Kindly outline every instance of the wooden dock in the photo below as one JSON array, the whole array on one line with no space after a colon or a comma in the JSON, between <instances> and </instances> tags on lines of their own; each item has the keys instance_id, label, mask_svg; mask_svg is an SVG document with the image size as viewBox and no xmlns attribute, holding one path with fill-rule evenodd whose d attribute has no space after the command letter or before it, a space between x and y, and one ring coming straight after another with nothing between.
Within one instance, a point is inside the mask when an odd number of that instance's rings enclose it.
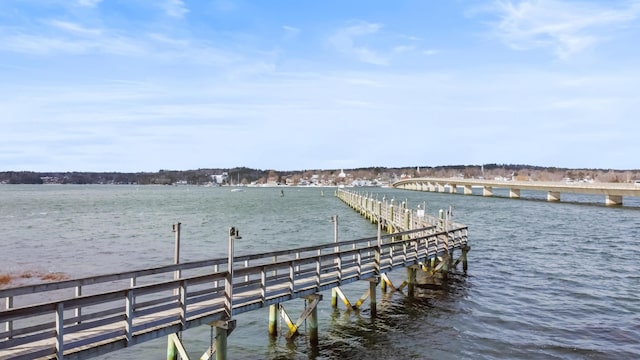
<instances>
[{"instance_id":1,"label":"wooden dock","mask_svg":"<svg viewBox=\"0 0 640 360\"><path fill-rule=\"evenodd\" d=\"M235 327L234 315L266 307L270 308L270 329L272 314L280 303L299 298L312 299L316 303L322 298L317 294L333 288L335 293L340 293L339 286L365 279L372 284L370 293L372 310L375 314L375 287L381 280L385 286L385 274L397 268L422 268L440 271L449 269L462 262L466 271L467 227L450 221L445 217L435 217L395 204L384 203L367 196L339 190L337 196L372 221L379 224L377 236L366 238L235 257L232 249L239 230L231 228L229 232L229 257L220 258L62 281L24 286L0 290L0 298L5 299L6 308L0 311L0 359L82 359L131 346L163 336L169 336L169 353L182 353L176 334L201 325L215 326L221 336L203 355L202 359L209 359L216 352L217 359L226 358L226 337ZM462 255L454 262L453 251L461 251ZM301 320L316 316L315 308ZM296 330L296 325L287 320L291 332ZM392 232L382 234L383 225Z\"/></svg>"}]
</instances>

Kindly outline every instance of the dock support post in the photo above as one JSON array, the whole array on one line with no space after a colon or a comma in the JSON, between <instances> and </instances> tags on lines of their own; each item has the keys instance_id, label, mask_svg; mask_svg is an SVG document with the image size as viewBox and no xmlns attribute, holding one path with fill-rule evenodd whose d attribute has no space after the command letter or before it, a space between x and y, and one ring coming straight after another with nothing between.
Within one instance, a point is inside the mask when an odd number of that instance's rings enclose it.
<instances>
[{"instance_id":1,"label":"dock support post","mask_svg":"<svg viewBox=\"0 0 640 360\"><path fill-rule=\"evenodd\" d=\"M450 256L451 256L448 252L443 255L441 271L443 281L448 279L448 277L450 266Z\"/></svg>"},{"instance_id":2,"label":"dock support post","mask_svg":"<svg viewBox=\"0 0 640 360\"><path fill-rule=\"evenodd\" d=\"M465 245L462 249L462 264L464 273L467 273L468 267L467 255L470 249L471 248L467 245Z\"/></svg>"},{"instance_id":3,"label":"dock support post","mask_svg":"<svg viewBox=\"0 0 640 360\"><path fill-rule=\"evenodd\" d=\"M332 292L331 305L333 309L336 309L338 305L337 299L338 297L336 288L332 288Z\"/></svg>"},{"instance_id":4,"label":"dock support post","mask_svg":"<svg viewBox=\"0 0 640 360\"><path fill-rule=\"evenodd\" d=\"M216 349L215 353L216 355L216 360L227 360L227 340L228 330L227 326L216 326L216 339L215 337Z\"/></svg>"},{"instance_id":5,"label":"dock support post","mask_svg":"<svg viewBox=\"0 0 640 360\"><path fill-rule=\"evenodd\" d=\"M168 336L167 349L167 360L177 360L178 356L178 353L177 348L172 338Z\"/></svg>"},{"instance_id":6,"label":"dock support post","mask_svg":"<svg viewBox=\"0 0 640 360\"><path fill-rule=\"evenodd\" d=\"M307 299L307 304L312 306L311 312L309 316L309 340L311 346L317 346L319 341L318 336L318 321L317 308L317 304L313 304L312 299Z\"/></svg>"},{"instance_id":7,"label":"dock support post","mask_svg":"<svg viewBox=\"0 0 640 360\"><path fill-rule=\"evenodd\" d=\"M376 300L377 279L373 281L370 281L369 287L370 305L371 317L376 317L377 313L377 298Z\"/></svg>"},{"instance_id":8,"label":"dock support post","mask_svg":"<svg viewBox=\"0 0 640 360\"><path fill-rule=\"evenodd\" d=\"M473 193L472 186L470 185L464 185L463 191L464 195L472 195Z\"/></svg>"},{"instance_id":9,"label":"dock support post","mask_svg":"<svg viewBox=\"0 0 640 360\"><path fill-rule=\"evenodd\" d=\"M277 304L273 304L269 306L269 322L268 329L269 335L272 337L276 337L277 335L278 319L278 306Z\"/></svg>"},{"instance_id":10,"label":"dock support post","mask_svg":"<svg viewBox=\"0 0 640 360\"><path fill-rule=\"evenodd\" d=\"M412 266L407 268L407 282L408 288L407 286L408 296L410 298L414 297L415 292L416 274L416 269Z\"/></svg>"},{"instance_id":11,"label":"dock support post","mask_svg":"<svg viewBox=\"0 0 640 360\"><path fill-rule=\"evenodd\" d=\"M488 197L493 196L493 191L492 187L488 186L484 186L483 189L483 196L484 196Z\"/></svg>"}]
</instances>

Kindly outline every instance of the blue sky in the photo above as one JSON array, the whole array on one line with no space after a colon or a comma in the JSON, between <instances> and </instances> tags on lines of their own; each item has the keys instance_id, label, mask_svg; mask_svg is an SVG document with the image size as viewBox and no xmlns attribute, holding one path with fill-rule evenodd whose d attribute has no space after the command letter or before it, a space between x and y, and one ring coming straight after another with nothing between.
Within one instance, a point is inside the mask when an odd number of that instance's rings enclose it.
<instances>
[{"instance_id":1,"label":"blue sky","mask_svg":"<svg viewBox=\"0 0 640 360\"><path fill-rule=\"evenodd\" d=\"M245 166L254 168L286 170L500 163L579 168L640 169L640 0L575 1L547 0L392 1L370 0L276 1L188 0L0 0L0 171L15 170L48 171L150 171Z\"/></svg>"}]
</instances>

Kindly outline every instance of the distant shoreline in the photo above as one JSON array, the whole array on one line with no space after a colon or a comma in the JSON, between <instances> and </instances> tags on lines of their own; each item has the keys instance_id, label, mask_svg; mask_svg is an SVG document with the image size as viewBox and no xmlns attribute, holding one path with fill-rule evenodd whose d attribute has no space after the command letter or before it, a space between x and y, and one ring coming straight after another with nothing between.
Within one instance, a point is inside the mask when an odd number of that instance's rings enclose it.
<instances>
[{"instance_id":1,"label":"distant shoreline","mask_svg":"<svg viewBox=\"0 0 640 360\"><path fill-rule=\"evenodd\" d=\"M506 164L486 164L482 165L452 165L432 167L426 166L400 167L396 168L376 167L345 169L318 169L286 171L254 169L245 167L225 168L214 168L190 170L160 170L156 172L51 172L17 171L0 171L0 184L90 184L181 185L207 185L211 186L230 185L280 186L285 185L338 186L342 185L369 186L379 186L388 185L400 179L420 177L451 178L456 177L494 179L510 179L520 181L589 182L612 183L632 183L640 179L640 169L630 170L598 169L575 169Z\"/></svg>"}]
</instances>

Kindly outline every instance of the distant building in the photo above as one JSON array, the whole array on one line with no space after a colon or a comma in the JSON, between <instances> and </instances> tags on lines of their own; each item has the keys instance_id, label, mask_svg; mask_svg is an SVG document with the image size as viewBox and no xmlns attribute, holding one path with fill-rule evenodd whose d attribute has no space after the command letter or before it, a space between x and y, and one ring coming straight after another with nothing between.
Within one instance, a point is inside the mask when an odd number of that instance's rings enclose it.
<instances>
[{"instance_id":1,"label":"distant building","mask_svg":"<svg viewBox=\"0 0 640 360\"><path fill-rule=\"evenodd\" d=\"M228 173L226 172L221 173L223 174L217 175L211 175L212 182L218 184L226 184L228 181Z\"/></svg>"}]
</instances>

